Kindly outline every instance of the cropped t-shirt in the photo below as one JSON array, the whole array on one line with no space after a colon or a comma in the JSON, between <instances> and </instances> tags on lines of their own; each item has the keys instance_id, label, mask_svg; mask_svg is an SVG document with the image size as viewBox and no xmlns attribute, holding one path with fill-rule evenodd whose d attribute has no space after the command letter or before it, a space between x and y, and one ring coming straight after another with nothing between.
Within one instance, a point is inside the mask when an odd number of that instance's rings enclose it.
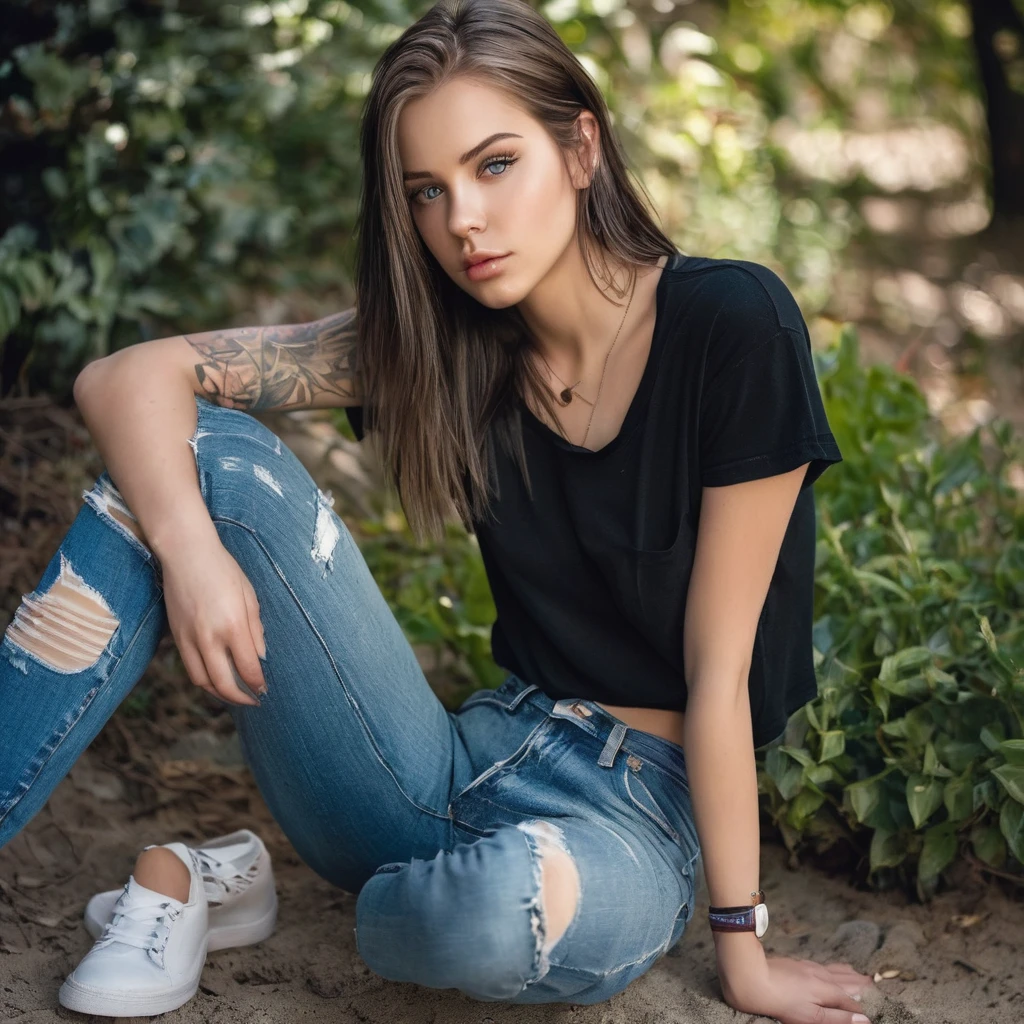
<instances>
[{"instance_id":1,"label":"cropped t-shirt","mask_svg":"<svg viewBox=\"0 0 1024 1024\"><path fill-rule=\"evenodd\" d=\"M748 685L755 748L778 738L792 713L818 694L812 652L813 576L817 534L813 482L842 456L827 420L815 372L808 329L793 294L773 270L751 261L690 256L670 254L657 285L655 329L642 377L617 436L596 452L570 443L517 400L534 498L531 502L517 466L498 443L489 446L500 494L490 502L491 517L473 523L498 616L491 629L494 662L555 698L580 697L614 705L685 710L688 691L683 669L683 625L703 487L723 486L783 473L809 462L756 628ZM356 437L363 439L362 407L347 408Z\"/></svg>"}]
</instances>

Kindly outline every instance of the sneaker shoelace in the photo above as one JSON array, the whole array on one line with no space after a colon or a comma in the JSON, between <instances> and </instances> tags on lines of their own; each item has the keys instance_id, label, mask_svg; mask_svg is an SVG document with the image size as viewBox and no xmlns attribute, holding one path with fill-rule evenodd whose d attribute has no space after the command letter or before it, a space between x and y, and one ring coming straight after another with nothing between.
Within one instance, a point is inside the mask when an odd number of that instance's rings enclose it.
<instances>
[{"instance_id":1,"label":"sneaker shoelace","mask_svg":"<svg viewBox=\"0 0 1024 1024\"><path fill-rule=\"evenodd\" d=\"M170 925L180 914L180 910L169 902L147 903L133 903L125 907L115 907L113 916L106 924L94 948L99 948L118 942L141 948L157 958L162 954L170 931ZM125 893L129 889L126 882Z\"/></svg>"},{"instance_id":2,"label":"sneaker shoelace","mask_svg":"<svg viewBox=\"0 0 1024 1024\"><path fill-rule=\"evenodd\" d=\"M196 849L195 853L198 859L203 879L204 889L208 904L215 905L222 903L227 896L242 892L252 884L259 871L259 857L242 873L232 863L219 860L208 850Z\"/></svg>"}]
</instances>

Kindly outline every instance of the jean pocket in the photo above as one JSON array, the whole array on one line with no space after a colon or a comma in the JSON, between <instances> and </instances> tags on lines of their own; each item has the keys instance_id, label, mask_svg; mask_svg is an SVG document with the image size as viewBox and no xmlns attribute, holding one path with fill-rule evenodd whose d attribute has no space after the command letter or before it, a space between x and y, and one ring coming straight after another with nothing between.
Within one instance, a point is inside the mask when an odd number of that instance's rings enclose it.
<instances>
[{"instance_id":1,"label":"jean pocket","mask_svg":"<svg viewBox=\"0 0 1024 1024\"><path fill-rule=\"evenodd\" d=\"M699 845L688 784L674 774L630 751L624 759L624 768L616 772L616 779L622 790L629 805L636 809L645 820L656 826L663 836L670 840L675 849L674 859L681 857L689 861L699 850Z\"/></svg>"},{"instance_id":2,"label":"jean pocket","mask_svg":"<svg viewBox=\"0 0 1024 1024\"><path fill-rule=\"evenodd\" d=\"M515 749L505 757L493 761L489 758L481 764L490 763L454 796L449 805L449 815L458 826L479 835L491 834L500 824L517 822L527 815L534 816L533 804L539 790L544 791L543 777L546 769L533 770L539 748L545 748L555 720L543 715L537 722L530 718L520 720L517 731L522 728L530 729Z\"/></svg>"},{"instance_id":3,"label":"jean pocket","mask_svg":"<svg viewBox=\"0 0 1024 1024\"><path fill-rule=\"evenodd\" d=\"M517 749L508 757L495 761L484 771L475 778L456 795L457 800L463 799L466 795L484 788L487 784L494 785L498 778L514 772L519 768L550 729L553 720L545 717L535 725Z\"/></svg>"},{"instance_id":4,"label":"jean pocket","mask_svg":"<svg viewBox=\"0 0 1024 1024\"><path fill-rule=\"evenodd\" d=\"M679 845L681 841L679 832L674 823L679 816L662 791L663 781L650 774L645 778L641 777L641 770L637 765L644 765L635 755L631 755L624 760L624 766L619 772L619 777L625 797L631 806L640 813L645 821L652 823L674 844Z\"/></svg>"}]
</instances>

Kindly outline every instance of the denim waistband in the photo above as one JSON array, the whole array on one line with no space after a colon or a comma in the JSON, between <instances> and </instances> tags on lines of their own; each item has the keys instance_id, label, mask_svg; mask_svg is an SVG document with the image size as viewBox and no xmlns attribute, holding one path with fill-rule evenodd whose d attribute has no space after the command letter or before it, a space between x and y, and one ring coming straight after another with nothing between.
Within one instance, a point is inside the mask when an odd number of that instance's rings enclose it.
<instances>
[{"instance_id":1,"label":"denim waistband","mask_svg":"<svg viewBox=\"0 0 1024 1024\"><path fill-rule=\"evenodd\" d=\"M604 743L597 763L610 768L620 750L641 756L674 777L684 785L688 785L685 754L681 746L654 734L630 727L625 722L608 712L594 701L582 698L554 698L546 694L535 684L528 683L512 672L495 692L500 699L507 700L506 709L512 712L521 702L526 701L551 716L567 719Z\"/></svg>"}]
</instances>

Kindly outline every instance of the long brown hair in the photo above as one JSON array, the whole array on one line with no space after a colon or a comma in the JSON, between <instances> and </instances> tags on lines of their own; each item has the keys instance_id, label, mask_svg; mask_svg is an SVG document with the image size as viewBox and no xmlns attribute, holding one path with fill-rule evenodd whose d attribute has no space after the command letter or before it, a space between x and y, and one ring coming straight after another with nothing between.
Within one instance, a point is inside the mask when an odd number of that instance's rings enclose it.
<instances>
[{"instance_id":1,"label":"long brown hair","mask_svg":"<svg viewBox=\"0 0 1024 1024\"><path fill-rule=\"evenodd\" d=\"M421 240L408 209L397 142L398 118L405 104L462 75L501 91L545 127L568 161L583 143L576 121L581 111L590 110L599 124L600 157L591 184L577 192L576 240L593 281L591 250L620 264L653 264L676 247L658 227L629 175L600 90L548 21L524 0L440 0L386 49L375 67L361 123L362 190L357 229L355 302L365 425L374 430L388 483L395 487L415 537L440 537L453 510L466 528L486 514L491 485L492 441L496 438L514 458L530 489L516 398L531 394L556 419L548 387L528 352L531 335L517 307L489 310L453 283Z\"/></svg>"}]
</instances>

